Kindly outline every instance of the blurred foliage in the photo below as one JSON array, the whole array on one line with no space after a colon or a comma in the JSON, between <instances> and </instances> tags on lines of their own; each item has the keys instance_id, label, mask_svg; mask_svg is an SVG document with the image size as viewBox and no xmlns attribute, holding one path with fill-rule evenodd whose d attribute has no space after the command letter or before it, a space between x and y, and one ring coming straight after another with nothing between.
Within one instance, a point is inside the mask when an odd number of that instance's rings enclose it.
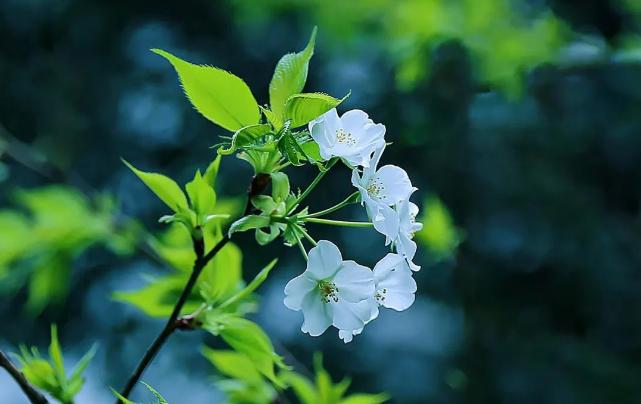
<instances>
[{"instance_id":1,"label":"blurred foliage","mask_svg":"<svg viewBox=\"0 0 641 404\"><path fill-rule=\"evenodd\" d=\"M417 220L423 224L423 228L416 235L417 241L427 248L429 258L436 261L451 258L464 237L462 230L456 227L449 212L437 196L431 196L425 199L422 207L424 214Z\"/></svg>"},{"instance_id":2,"label":"blurred foliage","mask_svg":"<svg viewBox=\"0 0 641 404\"><path fill-rule=\"evenodd\" d=\"M282 377L291 388L298 400L302 404L380 404L385 402L390 398L385 394L364 394L360 393L349 395L345 395L351 383L351 379L345 378L337 383L333 382L331 376L323 366L321 353L316 353L314 357L314 361L315 379L311 380L295 372L286 372Z\"/></svg>"},{"instance_id":3,"label":"blurred foliage","mask_svg":"<svg viewBox=\"0 0 641 404\"><path fill-rule=\"evenodd\" d=\"M334 34L341 42L347 39L359 43L357 36L365 32L374 36L395 63L397 84L401 89L408 90L413 88L428 75L429 58L434 48L447 39L458 39L470 50L475 60L480 80L512 96L521 95L523 90L523 73L538 65L555 60L561 49L569 42L570 34L569 28L546 7L526 4L509 0L465 0L459 1L437 0L411 0L400 2L392 0L359 0L344 2L331 1L269 0L250 2L230 0L232 4L245 19L263 19L274 13L300 9L313 15L313 20L318 22L323 32Z\"/></svg>"},{"instance_id":4,"label":"blurred foliage","mask_svg":"<svg viewBox=\"0 0 641 404\"><path fill-rule=\"evenodd\" d=\"M26 308L32 313L39 313L50 302L61 302L67 294L73 261L85 251L94 245L101 244L117 254L131 254L133 247L132 232L128 229L129 224L124 224L121 231L116 231L116 211L114 201L106 195L101 195L91 200L73 188L64 186L51 186L26 190L19 190L14 193L17 208L0 210L0 277L2 284L0 291L5 294L14 293L25 285L28 289L28 298Z\"/></svg>"},{"instance_id":5,"label":"blurred foliage","mask_svg":"<svg viewBox=\"0 0 641 404\"><path fill-rule=\"evenodd\" d=\"M73 404L74 398L83 387L85 380L83 374L95 354L96 347L94 346L83 356L75 366L70 376L68 378L65 372L65 367L62 350L58 339L57 326L51 325L51 341L49 347L49 360L44 359L40 354L37 347L31 347L30 349L25 346L20 346L20 354L15 355L20 365L22 372L28 381L35 386L40 388L50 394L62 404Z\"/></svg>"}]
</instances>

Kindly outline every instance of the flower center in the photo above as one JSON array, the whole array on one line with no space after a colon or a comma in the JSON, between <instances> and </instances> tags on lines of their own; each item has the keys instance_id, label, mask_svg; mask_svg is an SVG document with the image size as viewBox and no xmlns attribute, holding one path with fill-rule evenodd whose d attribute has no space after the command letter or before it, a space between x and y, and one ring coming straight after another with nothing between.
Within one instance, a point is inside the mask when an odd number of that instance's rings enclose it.
<instances>
[{"instance_id":1,"label":"flower center","mask_svg":"<svg viewBox=\"0 0 641 404\"><path fill-rule=\"evenodd\" d=\"M347 132L346 132L342 129L338 129L336 133L336 135L338 143L345 144L351 146L355 145L356 144L356 140L352 135L351 133Z\"/></svg>"},{"instance_id":2,"label":"flower center","mask_svg":"<svg viewBox=\"0 0 641 404\"><path fill-rule=\"evenodd\" d=\"M386 296L387 290L388 289L384 288L376 291L375 296L374 296L376 300L379 304L383 304L384 301Z\"/></svg>"},{"instance_id":3,"label":"flower center","mask_svg":"<svg viewBox=\"0 0 641 404\"><path fill-rule=\"evenodd\" d=\"M382 183L378 178L373 178L368 184L367 189L366 187L367 192L370 196L374 198L378 198L380 195L385 189L385 188Z\"/></svg>"},{"instance_id":4,"label":"flower center","mask_svg":"<svg viewBox=\"0 0 641 404\"><path fill-rule=\"evenodd\" d=\"M329 303L331 299L335 302L338 302L338 294L337 296L338 289L334 283L326 280L322 280L318 283L318 287L322 298L325 303Z\"/></svg>"}]
</instances>

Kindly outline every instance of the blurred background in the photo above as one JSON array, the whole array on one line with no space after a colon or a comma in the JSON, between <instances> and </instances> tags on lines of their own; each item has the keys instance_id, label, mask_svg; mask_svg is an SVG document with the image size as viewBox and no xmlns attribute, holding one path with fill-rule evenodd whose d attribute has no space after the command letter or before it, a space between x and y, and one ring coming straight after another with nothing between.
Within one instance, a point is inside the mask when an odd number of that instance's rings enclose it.
<instances>
[{"instance_id":1,"label":"blurred background","mask_svg":"<svg viewBox=\"0 0 641 404\"><path fill-rule=\"evenodd\" d=\"M418 235L420 272L415 275L419 286L416 303L404 313L386 311L351 343L345 346L331 329L318 339L300 333L301 316L282 304L284 283L303 270L304 262L297 251L283 247L258 248L250 235L238 236L247 280L276 254L281 260L261 291L261 309L252 317L267 330L279 352L298 368L311 368L313 351L323 351L326 366L335 379L350 375L355 392L389 392L396 403L640 403L641 393L641 2L634 0L454 0L281 0L277 1L207 0L160 1L2 0L0 10L0 350L15 351L19 342L46 347L50 323L57 323L68 360L75 361L96 341L100 345L78 403L112 403L109 386L119 388L163 322L112 298L114 291L140 289L149 276L161 276L167 271L135 246L141 228L157 234L164 229L156 220L167 211L119 160L122 156L142 169L164 173L184 184L198 167L203 170L216 153L210 148L225 132L197 114L183 95L172 68L147 49L160 47L192 62L224 67L245 79L260 103L268 103L267 90L274 66L282 54L303 48L314 24L320 28L306 89L340 97L353 91L341 110L360 108L387 126L387 139L395 144L386 151L385 162L404 166L417 187L425 229ZM213 369L194 347L211 338L200 332L175 335L143 378L173 403L215 403L223 399L212 383ZM372 266L371 250L380 248L380 238L358 229L312 228L315 237L333 236L347 257ZM236 204L252 174L248 164L230 157L224 160L218 187L229 206ZM349 172L341 168L314 195L312 206L327 207L350 193ZM0 371L0 404L26 402L12 380ZM292 171L293 184L304 185L315 175L313 167ZM356 208L345 216L358 220L361 211Z\"/></svg>"}]
</instances>

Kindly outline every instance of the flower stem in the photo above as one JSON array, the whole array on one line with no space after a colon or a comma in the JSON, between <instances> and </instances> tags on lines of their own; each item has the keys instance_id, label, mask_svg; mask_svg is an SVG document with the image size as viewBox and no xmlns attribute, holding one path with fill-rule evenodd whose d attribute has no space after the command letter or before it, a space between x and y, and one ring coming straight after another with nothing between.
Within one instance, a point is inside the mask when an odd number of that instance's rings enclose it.
<instances>
[{"instance_id":1,"label":"flower stem","mask_svg":"<svg viewBox=\"0 0 641 404\"><path fill-rule=\"evenodd\" d=\"M318 245L317 244L317 243L309 234L305 229L298 225L295 226L298 228L298 229L309 242L314 246Z\"/></svg>"},{"instance_id":2,"label":"flower stem","mask_svg":"<svg viewBox=\"0 0 641 404\"><path fill-rule=\"evenodd\" d=\"M297 243L302 254L306 261L308 260L308 256L301 239L300 237L297 237Z\"/></svg>"},{"instance_id":3,"label":"flower stem","mask_svg":"<svg viewBox=\"0 0 641 404\"><path fill-rule=\"evenodd\" d=\"M316 177L296 200L290 209L286 212L285 216L289 215L290 213L294 211L299 204L309 195L322 179L329 171L338 160L337 158L332 158L328 163L326 167L325 171L320 171Z\"/></svg>"},{"instance_id":4,"label":"flower stem","mask_svg":"<svg viewBox=\"0 0 641 404\"><path fill-rule=\"evenodd\" d=\"M308 217L308 218L303 219L307 222L319 224L331 225L347 227L372 227L374 223L368 222L357 222L349 221L335 220L315 218Z\"/></svg>"},{"instance_id":5,"label":"flower stem","mask_svg":"<svg viewBox=\"0 0 641 404\"><path fill-rule=\"evenodd\" d=\"M313 213L306 215L300 217L301 219L312 218L323 216L329 214L338 210L346 206L355 202L354 198L360 193L357 191L350 195L339 203L331 207L318 212Z\"/></svg>"}]
</instances>

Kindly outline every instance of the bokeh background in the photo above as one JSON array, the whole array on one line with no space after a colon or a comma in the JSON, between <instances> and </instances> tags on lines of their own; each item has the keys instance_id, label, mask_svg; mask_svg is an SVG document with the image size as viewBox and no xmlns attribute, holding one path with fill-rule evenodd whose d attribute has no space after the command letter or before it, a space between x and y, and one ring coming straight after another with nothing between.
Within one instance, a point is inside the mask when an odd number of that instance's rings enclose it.
<instances>
[{"instance_id":1,"label":"bokeh background","mask_svg":"<svg viewBox=\"0 0 641 404\"><path fill-rule=\"evenodd\" d=\"M385 162L403 165L416 185L426 229L417 236L420 245L417 301L406 313L386 311L350 344L344 345L333 331L314 339L299 332L301 317L282 306L284 284L305 266L296 249L256 247L250 235L239 237L247 280L275 254L282 259L261 291L261 309L253 318L267 330L279 351L299 369L311 368L313 351L323 351L327 368L336 379L351 375L354 391L389 392L397 403L641 403L641 5L638 1L486 0L220 1L206 0L160 1L3 0L0 8L0 349L14 351L19 343L47 346L50 323L57 323L68 360L74 362L97 340L99 348L78 403L112 403L108 386L119 387L163 322L111 298L114 291L140 288L146 277L166 270L131 246L136 227L161 232L157 219L166 210L120 162L121 155L144 169L163 172L183 182L215 156L211 147L224 132L197 114L185 98L169 65L147 49L161 47L186 59L227 69L246 79L260 103L267 103L267 88L276 61L286 52L302 49L314 25L320 29L306 89L341 96L353 92L342 108L364 108L376 122L384 122L393 145L386 153ZM143 378L174 403L215 403L223 399L212 383L213 370L195 348L209 338L201 333L176 334ZM349 257L370 266L381 239L357 229L314 228L316 238L333 237ZM251 170L244 162L229 158L224 161L218 189L230 201L242 194ZM314 195L313 206L324 207L343 198L350 190L349 173L342 168ZM0 403L26 402L8 376L0 371ZM292 173L293 184L306 184L315 174L311 167ZM20 232L11 220L29 220L31 229ZM361 213L356 209L346 213L356 220ZM36 250L36 258L20 259Z\"/></svg>"}]
</instances>

